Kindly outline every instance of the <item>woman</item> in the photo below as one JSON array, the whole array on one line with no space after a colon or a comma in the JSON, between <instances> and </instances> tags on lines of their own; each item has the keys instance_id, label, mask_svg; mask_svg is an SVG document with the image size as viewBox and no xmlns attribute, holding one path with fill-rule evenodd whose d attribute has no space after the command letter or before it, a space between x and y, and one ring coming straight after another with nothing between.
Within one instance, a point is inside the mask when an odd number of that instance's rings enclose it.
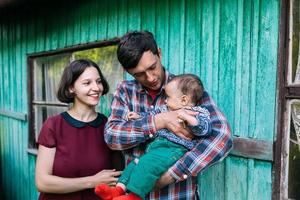
<instances>
[{"instance_id":1,"label":"woman","mask_svg":"<svg viewBox=\"0 0 300 200\"><path fill-rule=\"evenodd\" d=\"M98 199L93 190L95 186L101 183L112 185L116 184L117 178L121 173L111 168L111 153L104 141L103 136L104 126L107 120L105 116L95 111L95 107L98 103L101 95L105 95L108 91L109 87L98 66L92 61L85 59L73 61L64 71L60 83L57 96L60 101L66 103L73 103L71 108L67 111L47 119L43 125L38 140L39 145L36 166L36 185L40 193L39 199L43 200L47 199L80 200L86 199L91 200Z\"/></svg>"}]
</instances>

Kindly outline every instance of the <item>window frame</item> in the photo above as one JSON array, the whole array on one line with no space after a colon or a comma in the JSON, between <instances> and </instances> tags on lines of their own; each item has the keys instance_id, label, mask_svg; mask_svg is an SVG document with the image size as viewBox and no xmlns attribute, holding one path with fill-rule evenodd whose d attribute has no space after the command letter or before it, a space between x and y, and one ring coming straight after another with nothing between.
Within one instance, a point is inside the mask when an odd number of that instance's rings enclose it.
<instances>
[{"instance_id":1,"label":"window frame","mask_svg":"<svg viewBox=\"0 0 300 200\"><path fill-rule=\"evenodd\" d=\"M52 56L61 54L72 53L76 51L81 51L90 49L95 48L99 48L107 46L116 45L120 42L120 38L114 38L109 40L99 41L84 44L76 45L59 49L42 52L33 53L27 55L27 63L28 73L27 77L28 99L28 142L27 149L28 153L35 155L37 154L37 147L34 126L36 122L35 119L34 105L37 105L41 102L35 101L34 103L34 91L33 87L34 85L33 81L34 73L34 61L36 58L43 57ZM68 104L62 103L58 103L44 102L41 104L45 105L47 104L57 106L68 106Z\"/></svg>"},{"instance_id":2,"label":"window frame","mask_svg":"<svg viewBox=\"0 0 300 200\"><path fill-rule=\"evenodd\" d=\"M290 44L290 28L291 4L294 0L280 0L281 9L280 7L279 36L278 56L277 85L277 133L275 138L273 171L274 177L272 193L272 199L277 200L284 199L288 198L288 169L287 165L289 161L289 149L287 149L289 140L288 142L290 131L290 112L291 108L290 107L293 100L300 100L300 84L293 83L290 60L291 59ZM299 49L300 52L300 46Z\"/></svg>"}]
</instances>

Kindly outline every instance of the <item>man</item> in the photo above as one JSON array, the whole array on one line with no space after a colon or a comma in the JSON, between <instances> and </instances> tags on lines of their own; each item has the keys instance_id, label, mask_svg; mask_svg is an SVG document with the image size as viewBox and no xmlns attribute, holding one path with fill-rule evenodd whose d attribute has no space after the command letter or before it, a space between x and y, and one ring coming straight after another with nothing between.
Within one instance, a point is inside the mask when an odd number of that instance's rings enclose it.
<instances>
[{"instance_id":1,"label":"man","mask_svg":"<svg viewBox=\"0 0 300 200\"><path fill-rule=\"evenodd\" d=\"M128 81L123 81L116 90L112 104L112 111L105 128L105 139L110 148L124 151L125 157L127 163L143 154L148 143L151 142L158 130L165 128L179 136L188 139L192 139L192 134L178 122L177 111L173 111L165 113L161 113L154 116L150 115L146 115L140 120L127 121L127 113L133 111L139 113L146 113L156 107L163 105L166 98L163 86L170 81L173 75L163 68L161 63L162 57L161 52L157 45L152 33L145 31L136 31L128 33L122 37L117 50L118 60L126 71L134 77L134 80ZM200 104L210 112L212 123L212 130L210 135L200 139L197 145L193 149L188 152L167 171L162 176L157 183L157 189L149 194L147 199L196 199L197 181L196 177L198 173L227 156L232 144L230 129L226 119L216 106L206 91Z\"/></svg>"}]
</instances>

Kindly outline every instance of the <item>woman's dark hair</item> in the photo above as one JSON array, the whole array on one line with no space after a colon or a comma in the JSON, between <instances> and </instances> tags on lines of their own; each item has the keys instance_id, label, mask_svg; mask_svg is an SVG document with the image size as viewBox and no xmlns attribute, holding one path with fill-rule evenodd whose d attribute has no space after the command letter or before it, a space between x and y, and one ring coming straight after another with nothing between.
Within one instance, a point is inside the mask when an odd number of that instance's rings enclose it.
<instances>
[{"instance_id":1,"label":"woman's dark hair","mask_svg":"<svg viewBox=\"0 0 300 200\"><path fill-rule=\"evenodd\" d=\"M154 55L158 55L158 48L155 40L152 33L148 31L132 31L134 32L129 32L122 37L118 46L117 51L117 56L119 61L125 70L135 68L140 60L144 52L148 51L150 50Z\"/></svg>"},{"instance_id":2,"label":"woman's dark hair","mask_svg":"<svg viewBox=\"0 0 300 200\"><path fill-rule=\"evenodd\" d=\"M69 89L83 72L84 72L86 68L91 67L92 67L96 68L100 76L103 87L103 90L102 95L104 95L109 92L109 87L108 83L104 77L98 65L94 62L88 59L79 59L72 62L64 69L59 85L57 93L57 97L61 102L68 103L74 102L74 94L70 93Z\"/></svg>"},{"instance_id":3,"label":"woman's dark hair","mask_svg":"<svg viewBox=\"0 0 300 200\"><path fill-rule=\"evenodd\" d=\"M202 82L199 77L193 74L181 74L183 75L178 75L171 79L173 80L170 81L176 81L178 89L185 95L189 95L191 98L192 103L196 104L197 106L201 99L202 99L204 90Z\"/></svg>"}]
</instances>

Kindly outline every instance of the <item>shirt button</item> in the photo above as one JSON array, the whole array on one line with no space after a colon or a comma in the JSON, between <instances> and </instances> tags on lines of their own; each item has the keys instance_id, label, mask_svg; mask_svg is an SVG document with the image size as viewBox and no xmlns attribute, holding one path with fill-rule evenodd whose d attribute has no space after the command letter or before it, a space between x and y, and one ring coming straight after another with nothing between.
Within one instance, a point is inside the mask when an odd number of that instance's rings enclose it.
<instances>
[{"instance_id":1,"label":"shirt button","mask_svg":"<svg viewBox=\"0 0 300 200\"><path fill-rule=\"evenodd\" d=\"M152 138L153 136L153 134L149 134L149 137Z\"/></svg>"},{"instance_id":2,"label":"shirt button","mask_svg":"<svg viewBox=\"0 0 300 200\"><path fill-rule=\"evenodd\" d=\"M155 107L152 105L149 107L152 109Z\"/></svg>"},{"instance_id":3,"label":"shirt button","mask_svg":"<svg viewBox=\"0 0 300 200\"><path fill-rule=\"evenodd\" d=\"M185 174L183 175L183 179L187 179L188 176Z\"/></svg>"}]
</instances>

